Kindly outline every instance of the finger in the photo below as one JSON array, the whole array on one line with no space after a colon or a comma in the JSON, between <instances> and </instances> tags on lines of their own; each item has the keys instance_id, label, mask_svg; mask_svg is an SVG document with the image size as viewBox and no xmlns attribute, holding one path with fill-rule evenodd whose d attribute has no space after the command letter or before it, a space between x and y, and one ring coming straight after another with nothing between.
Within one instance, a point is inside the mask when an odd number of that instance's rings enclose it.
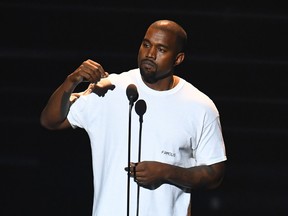
<instances>
[{"instance_id":1,"label":"finger","mask_svg":"<svg viewBox=\"0 0 288 216\"><path fill-rule=\"evenodd\" d=\"M95 84L94 83L90 83L88 87L84 92L83 95L87 95L91 93L94 89L95 88Z\"/></svg>"},{"instance_id":2,"label":"finger","mask_svg":"<svg viewBox=\"0 0 288 216\"><path fill-rule=\"evenodd\" d=\"M98 67L99 66L95 66L87 61L86 61L82 63L76 71L82 78L83 76L83 81L87 81L92 83L94 82L98 82L101 78L101 72Z\"/></svg>"},{"instance_id":3,"label":"finger","mask_svg":"<svg viewBox=\"0 0 288 216\"><path fill-rule=\"evenodd\" d=\"M98 63L92 60L88 59L85 63L86 63L88 67L89 67L93 70L97 69L96 70L100 73L101 78L105 78L109 76L109 73L104 70L102 66Z\"/></svg>"},{"instance_id":4,"label":"finger","mask_svg":"<svg viewBox=\"0 0 288 216\"><path fill-rule=\"evenodd\" d=\"M133 177L134 179L134 174L133 167L129 166L131 167L125 167L124 169L127 173L129 176L129 177Z\"/></svg>"},{"instance_id":5,"label":"finger","mask_svg":"<svg viewBox=\"0 0 288 216\"><path fill-rule=\"evenodd\" d=\"M107 78L109 75L109 73L105 71L104 74L101 74L101 78Z\"/></svg>"},{"instance_id":6,"label":"finger","mask_svg":"<svg viewBox=\"0 0 288 216\"><path fill-rule=\"evenodd\" d=\"M136 170L136 166L134 166L133 169L133 173L134 181L137 182Z\"/></svg>"},{"instance_id":7,"label":"finger","mask_svg":"<svg viewBox=\"0 0 288 216\"><path fill-rule=\"evenodd\" d=\"M97 83L101 78L101 72L97 69L99 68L83 67L83 72L86 74L83 76L87 77L88 81L90 81L92 83Z\"/></svg>"},{"instance_id":8,"label":"finger","mask_svg":"<svg viewBox=\"0 0 288 216\"><path fill-rule=\"evenodd\" d=\"M74 95L71 95L70 98L70 102L73 103L78 99L78 97Z\"/></svg>"},{"instance_id":9,"label":"finger","mask_svg":"<svg viewBox=\"0 0 288 216\"><path fill-rule=\"evenodd\" d=\"M85 82L94 82L95 78L96 79L94 75L93 74L94 72L90 69L82 65L74 72L76 72L78 77L82 77L80 78ZM100 75L98 75L98 79L100 80Z\"/></svg>"}]
</instances>

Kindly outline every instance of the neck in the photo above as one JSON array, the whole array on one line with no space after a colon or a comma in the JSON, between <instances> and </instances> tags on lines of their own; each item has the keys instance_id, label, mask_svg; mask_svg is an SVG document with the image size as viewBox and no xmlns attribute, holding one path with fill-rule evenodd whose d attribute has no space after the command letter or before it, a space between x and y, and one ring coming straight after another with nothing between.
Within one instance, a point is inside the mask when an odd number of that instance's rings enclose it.
<instances>
[{"instance_id":1,"label":"neck","mask_svg":"<svg viewBox=\"0 0 288 216\"><path fill-rule=\"evenodd\" d=\"M157 91L165 91L169 90L173 88L177 85L178 79L177 81L177 77L172 75L173 76L170 76L164 79L158 81L158 82L151 84L152 83L148 83L143 80L146 85L150 88Z\"/></svg>"},{"instance_id":2,"label":"neck","mask_svg":"<svg viewBox=\"0 0 288 216\"><path fill-rule=\"evenodd\" d=\"M169 90L173 88L174 88L175 84L175 77L172 75L168 85L168 88L165 90Z\"/></svg>"}]
</instances>

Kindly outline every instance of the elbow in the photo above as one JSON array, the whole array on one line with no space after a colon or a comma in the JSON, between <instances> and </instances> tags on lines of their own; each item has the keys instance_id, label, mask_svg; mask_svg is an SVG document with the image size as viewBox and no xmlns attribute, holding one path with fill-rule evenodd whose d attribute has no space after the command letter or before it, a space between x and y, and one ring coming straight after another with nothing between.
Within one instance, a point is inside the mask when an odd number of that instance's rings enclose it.
<instances>
[{"instance_id":1,"label":"elbow","mask_svg":"<svg viewBox=\"0 0 288 216\"><path fill-rule=\"evenodd\" d=\"M216 179L212 182L211 183L208 188L209 189L215 189L219 187L222 183L223 179L223 177L219 177L221 178Z\"/></svg>"},{"instance_id":2,"label":"elbow","mask_svg":"<svg viewBox=\"0 0 288 216\"><path fill-rule=\"evenodd\" d=\"M54 130L58 129L56 124L53 124L53 122L51 122L51 119L43 114L43 113L42 111L40 118L40 125L45 128L49 130Z\"/></svg>"},{"instance_id":3,"label":"elbow","mask_svg":"<svg viewBox=\"0 0 288 216\"><path fill-rule=\"evenodd\" d=\"M226 165L225 166L225 162L221 162L221 163L216 164L211 167L213 170L213 174L208 188L211 189L215 189L219 187L222 183L224 178Z\"/></svg>"},{"instance_id":4,"label":"elbow","mask_svg":"<svg viewBox=\"0 0 288 216\"><path fill-rule=\"evenodd\" d=\"M40 125L45 128L51 130L55 129L52 127L51 126L45 118L41 116L40 119Z\"/></svg>"}]
</instances>

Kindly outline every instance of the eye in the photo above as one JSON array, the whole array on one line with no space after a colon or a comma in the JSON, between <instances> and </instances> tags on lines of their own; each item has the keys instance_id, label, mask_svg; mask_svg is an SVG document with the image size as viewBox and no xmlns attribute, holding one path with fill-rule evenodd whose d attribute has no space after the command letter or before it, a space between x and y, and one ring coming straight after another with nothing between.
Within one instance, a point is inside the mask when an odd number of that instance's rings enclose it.
<instances>
[{"instance_id":1,"label":"eye","mask_svg":"<svg viewBox=\"0 0 288 216\"><path fill-rule=\"evenodd\" d=\"M150 47L150 44L146 42L144 42L142 43L143 47L147 48Z\"/></svg>"},{"instance_id":2,"label":"eye","mask_svg":"<svg viewBox=\"0 0 288 216\"><path fill-rule=\"evenodd\" d=\"M158 50L159 52L164 53L166 52L166 49L162 47L159 47Z\"/></svg>"}]
</instances>

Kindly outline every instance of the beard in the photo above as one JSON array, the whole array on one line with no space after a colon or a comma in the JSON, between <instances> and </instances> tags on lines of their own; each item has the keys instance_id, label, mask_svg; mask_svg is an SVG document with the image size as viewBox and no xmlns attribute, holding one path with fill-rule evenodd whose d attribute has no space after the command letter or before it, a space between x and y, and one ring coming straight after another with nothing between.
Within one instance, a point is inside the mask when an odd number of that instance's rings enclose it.
<instances>
[{"instance_id":1,"label":"beard","mask_svg":"<svg viewBox=\"0 0 288 216\"><path fill-rule=\"evenodd\" d=\"M173 74L172 71L173 70L163 72L159 72L158 70L158 66L154 62L147 60L142 60L139 67L141 76L144 81L150 84L153 84L160 80L169 76Z\"/></svg>"},{"instance_id":2,"label":"beard","mask_svg":"<svg viewBox=\"0 0 288 216\"><path fill-rule=\"evenodd\" d=\"M158 80L154 72L152 72L140 67L140 73L144 81L151 84L156 83Z\"/></svg>"}]
</instances>

